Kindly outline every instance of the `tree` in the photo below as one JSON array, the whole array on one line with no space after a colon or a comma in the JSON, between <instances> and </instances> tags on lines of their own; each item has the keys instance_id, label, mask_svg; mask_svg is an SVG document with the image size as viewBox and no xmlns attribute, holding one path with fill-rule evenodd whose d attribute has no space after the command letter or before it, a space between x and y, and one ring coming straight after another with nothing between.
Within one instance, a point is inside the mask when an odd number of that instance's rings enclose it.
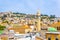
<instances>
[{"instance_id":1,"label":"tree","mask_svg":"<svg viewBox=\"0 0 60 40\"><path fill-rule=\"evenodd\" d=\"M0 30L3 30L7 27L5 26L0 25Z\"/></svg>"},{"instance_id":2,"label":"tree","mask_svg":"<svg viewBox=\"0 0 60 40\"><path fill-rule=\"evenodd\" d=\"M46 14L41 14L41 16L49 16Z\"/></svg>"},{"instance_id":3,"label":"tree","mask_svg":"<svg viewBox=\"0 0 60 40\"><path fill-rule=\"evenodd\" d=\"M3 23L10 23L6 20L4 20Z\"/></svg>"},{"instance_id":4,"label":"tree","mask_svg":"<svg viewBox=\"0 0 60 40\"><path fill-rule=\"evenodd\" d=\"M3 30L7 27L0 25L0 26L0 34L3 34Z\"/></svg>"},{"instance_id":5,"label":"tree","mask_svg":"<svg viewBox=\"0 0 60 40\"><path fill-rule=\"evenodd\" d=\"M53 18L55 18L55 15L50 15L50 19Z\"/></svg>"}]
</instances>

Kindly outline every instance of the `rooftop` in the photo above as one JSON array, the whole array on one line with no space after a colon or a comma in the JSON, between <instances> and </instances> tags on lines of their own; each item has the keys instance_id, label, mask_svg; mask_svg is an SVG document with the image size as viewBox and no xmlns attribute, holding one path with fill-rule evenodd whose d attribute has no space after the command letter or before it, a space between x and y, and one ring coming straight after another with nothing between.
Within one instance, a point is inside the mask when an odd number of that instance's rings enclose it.
<instances>
[{"instance_id":1,"label":"rooftop","mask_svg":"<svg viewBox=\"0 0 60 40\"><path fill-rule=\"evenodd\" d=\"M60 34L60 32L47 32L45 33L56 34Z\"/></svg>"}]
</instances>

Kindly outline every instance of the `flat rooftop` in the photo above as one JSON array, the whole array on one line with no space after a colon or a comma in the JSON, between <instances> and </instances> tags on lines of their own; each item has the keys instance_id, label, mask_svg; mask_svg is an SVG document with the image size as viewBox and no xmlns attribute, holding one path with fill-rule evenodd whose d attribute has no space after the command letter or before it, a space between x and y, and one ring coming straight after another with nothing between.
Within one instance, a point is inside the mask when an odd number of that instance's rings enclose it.
<instances>
[{"instance_id":1,"label":"flat rooftop","mask_svg":"<svg viewBox=\"0 0 60 40\"><path fill-rule=\"evenodd\" d=\"M60 32L47 32L45 33L56 34L60 34Z\"/></svg>"}]
</instances>

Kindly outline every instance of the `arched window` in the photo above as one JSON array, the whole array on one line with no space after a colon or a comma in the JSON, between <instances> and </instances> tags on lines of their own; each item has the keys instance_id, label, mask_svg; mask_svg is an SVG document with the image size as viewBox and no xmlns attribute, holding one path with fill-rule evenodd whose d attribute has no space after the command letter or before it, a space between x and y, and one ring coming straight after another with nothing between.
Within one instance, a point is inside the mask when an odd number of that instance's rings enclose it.
<instances>
[{"instance_id":1,"label":"arched window","mask_svg":"<svg viewBox=\"0 0 60 40\"><path fill-rule=\"evenodd\" d=\"M58 40L58 38L55 39Z\"/></svg>"},{"instance_id":2,"label":"arched window","mask_svg":"<svg viewBox=\"0 0 60 40\"><path fill-rule=\"evenodd\" d=\"M49 40L51 40L50 36L48 39Z\"/></svg>"}]
</instances>

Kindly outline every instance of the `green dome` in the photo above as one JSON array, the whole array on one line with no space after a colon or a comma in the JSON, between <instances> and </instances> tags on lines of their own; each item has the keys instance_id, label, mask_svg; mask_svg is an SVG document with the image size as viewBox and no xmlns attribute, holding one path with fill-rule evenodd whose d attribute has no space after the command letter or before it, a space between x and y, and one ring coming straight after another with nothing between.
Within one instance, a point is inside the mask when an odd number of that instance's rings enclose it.
<instances>
[{"instance_id":1,"label":"green dome","mask_svg":"<svg viewBox=\"0 0 60 40\"><path fill-rule=\"evenodd\" d=\"M3 30L0 30L0 34L4 33L3 32Z\"/></svg>"},{"instance_id":2,"label":"green dome","mask_svg":"<svg viewBox=\"0 0 60 40\"><path fill-rule=\"evenodd\" d=\"M56 32L58 30L56 28L52 27L48 28L48 31L51 32Z\"/></svg>"}]
</instances>

